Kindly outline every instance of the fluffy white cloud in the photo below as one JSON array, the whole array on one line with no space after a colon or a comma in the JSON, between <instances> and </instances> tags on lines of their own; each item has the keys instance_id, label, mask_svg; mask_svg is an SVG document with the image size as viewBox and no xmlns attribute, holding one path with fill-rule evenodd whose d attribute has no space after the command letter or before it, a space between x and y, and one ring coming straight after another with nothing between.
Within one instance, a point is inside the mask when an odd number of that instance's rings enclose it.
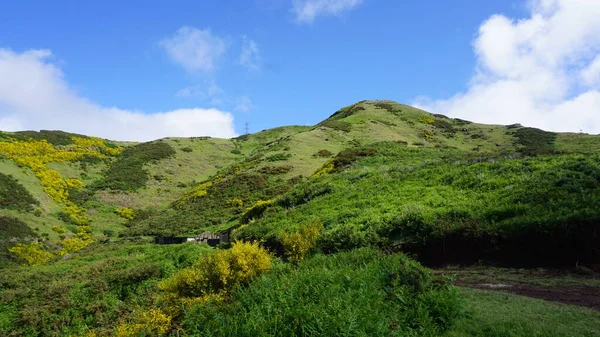
<instances>
[{"instance_id":1,"label":"fluffy white cloud","mask_svg":"<svg viewBox=\"0 0 600 337\"><path fill-rule=\"evenodd\" d=\"M102 107L80 96L69 87L60 68L50 61L51 52L47 50L32 50L20 53L7 49L0 49L0 130L11 131L27 129L37 130L42 129L55 129L118 140L128 140L145 141L170 136L197 136L232 137L236 136L233 126L233 118L231 114L214 109L205 109L193 108L147 114L137 111L129 111L111 107Z\"/></svg>"},{"instance_id":2,"label":"fluffy white cloud","mask_svg":"<svg viewBox=\"0 0 600 337\"><path fill-rule=\"evenodd\" d=\"M259 69L261 58L259 49L257 43L251 39L250 39L245 36L244 35L243 40L242 50L239 61L241 65L251 70L257 71Z\"/></svg>"},{"instance_id":3,"label":"fluffy white cloud","mask_svg":"<svg viewBox=\"0 0 600 337\"><path fill-rule=\"evenodd\" d=\"M293 0L292 5L292 11L296 17L296 21L300 23L312 23L317 16L334 15L338 15L345 11L353 9L362 4L363 0Z\"/></svg>"},{"instance_id":4,"label":"fluffy white cloud","mask_svg":"<svg viewBox=\"0 0 600 337\"><path fill-rule=\"evenodd\" d=\"M193 27L183 26L174 35L159 42L160 46L165 49L172 61L186 69L187 71L194 72L200 71L205 72L209 72L215 69L217 61L225 52L227 48L227 43L225 39L213 34L210 29L201 30Z\"/></svg>"},{"instance_id":5,"label":"fluffy white cloud","mask_svg":"<svg viewBox=\"0 0 600 337\"><path fill-rule=\"evenodd\" d=\"M600 18L600 1L578 0L537 0L529 2L530 15L526 18L518 20L495 14L482 23L473 45L478 64L475 74L469 83L468 89L448 99L436 100L420 97L413 103L427 110L481 122L505 124L516 123L557 131L583 131L591 133L600 133Z\"/></svg>"}]
</instances>

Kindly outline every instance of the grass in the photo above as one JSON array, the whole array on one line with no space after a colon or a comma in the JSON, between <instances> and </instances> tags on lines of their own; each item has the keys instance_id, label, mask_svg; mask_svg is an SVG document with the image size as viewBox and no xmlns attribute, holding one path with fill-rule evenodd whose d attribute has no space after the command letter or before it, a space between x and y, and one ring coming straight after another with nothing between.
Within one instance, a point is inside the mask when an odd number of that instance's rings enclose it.
<instances>
[{"instance_id":1,"label":"grass","mask_svg":"<svg viewBox=\"0 0 600 337\"><path fill-rule=\"evenodd\" d=\"M207 246L199 245L158 246L151 244L139 244L121 242L110 244L95 244L78 253L70 259L35 268L24 267L7 269L0 273L0 286L3 290L0 294L0 335L38 336L43 335L80 335L96 327L105 333L114 327L118 320L128 317L136 307L141 305L148 306L152 304L156 294L154 286L161 279L169 276L177 270L190 266L198 257L211 251Z\"/></svg>"},{"instance_id":2,"label":"grass","mask_svg":"<svg viewBox=\"0 0 600 337\"><path fill-rule=\"evenodd\" d=\"M461 319L443 336L450 337L477 337L481 336L492 337L592 337L598 335L600 324L600 313L590 309L555 303L510 294L464 288L459 288L459 294L465 300L467 311L467 317Z\"/></svg>"},{"instance_id":3,"label":"grass","mask_svg":"<svg viewBox=\"0 0 600 337\"><path fill-rule=\"evenodd\" d=\"M507 268L487 266L474 266L464 267L448 266L441 269L436 270L436 274L451 275L462 282L475 283L497 283L527 285L546 287L596 287L600 289L600 278L588 275L577 274L574 269L555 269L533 268Z\"/></svg>"}]
</instances>

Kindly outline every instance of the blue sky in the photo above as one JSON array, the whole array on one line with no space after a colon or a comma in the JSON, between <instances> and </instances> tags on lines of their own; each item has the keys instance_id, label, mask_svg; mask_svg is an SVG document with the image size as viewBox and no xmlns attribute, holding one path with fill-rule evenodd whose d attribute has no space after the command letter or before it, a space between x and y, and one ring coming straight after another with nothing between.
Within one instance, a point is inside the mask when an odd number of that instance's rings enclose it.
<instances>
[{"instance_id":1,"label":"blue sky","mask_svg":"<svg viewBox=\"0 0 600 337\"><path fill-rule=\"evenodd\" d=\"M585 0L487 1L296 0L202 1L19 1L4 2L0 15L0 73L6 80L0 80L0 129L61 129L120 139L144 140L165 136L213 135L227 137L242 133L245 121L253 131L289 124L315 124L343 106L365 99L390 99L458 117L493 123L515 122L564 131L600 132L599 108L600 56L599 24L595 23L600 6ZM549 42L568 37L571 45L552 46ZM575 110L582 112L575 122L565 124L566 116L572 116ZM570 18L589 12L589 20ZM561 85L544 87L547 81ZM563 48L575 50L571 53L561 52Z\"/></svg>"}]
</instances>

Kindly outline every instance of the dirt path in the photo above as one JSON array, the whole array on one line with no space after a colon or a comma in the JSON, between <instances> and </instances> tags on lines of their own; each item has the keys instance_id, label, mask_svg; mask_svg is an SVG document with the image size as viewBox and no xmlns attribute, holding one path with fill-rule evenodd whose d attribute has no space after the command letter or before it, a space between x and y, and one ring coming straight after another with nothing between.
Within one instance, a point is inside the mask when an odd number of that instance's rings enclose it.
<instances>
[{"instance_id":1,"label":"dirt path","mask_svg":"<svg viewBox=\"0 0 600 337\"><path fill-rule=\"evenodd\" d=\"M489 290L503 291L523 296L541 299L575 305L588 307L600 311L600 288L592 287L568 287L546 286L523 284L474 282L457 280L456 283L459 286L463 286L480 289Z\"/></svg>"}]
</instances>

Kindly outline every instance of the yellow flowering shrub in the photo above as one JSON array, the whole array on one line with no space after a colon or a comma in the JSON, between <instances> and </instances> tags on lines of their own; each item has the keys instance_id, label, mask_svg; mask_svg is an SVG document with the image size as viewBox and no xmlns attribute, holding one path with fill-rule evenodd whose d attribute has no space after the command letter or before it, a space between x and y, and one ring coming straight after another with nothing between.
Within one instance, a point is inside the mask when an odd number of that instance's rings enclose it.
<instances>
[{"instance_id":1,"label":"yellow flowering shrub","mask_svg":"<svg viewBox=\"0 0 600 337\"><path fill-rule=\"evenodd\" d=\"M79 179L73 178L69 178L65 180L67 187L77 190L79 190L83 188L84 186L83 181L82 183Z\"/></svg>"},{"instance_id":2,"label":"yellow flowering shrub","mask_svg":"<svg viewBox=\"0 0 600 337\"><path fill-rule=\"evenodd\" d=\"M39 180L44 192L53 200L63 206L62 212L66 213L72 222L78 225L87 225L91 221L85 215L85 209L68 200L68 189L79 190L85 186L79 179L63 179L57 171L47 168L46 163L57 162L55 163L74 161L85 156L96 157L102 159L109 155L118 155L123 149L107 145L103 139L94 137L72 137L73 144L64 146L55 146L44 140L38 140L30 139L26 141L12 139L0 142L0 153L20 165L30 168Z\"/></svg>"},{"instance_id":3,"label":"yellow flowering shrub","mask_svg":"<svg viewBox=\"0 0 600 337\"><path fill-rule=\"evenodd\" d=\"M261 216L267 208L273 204L273 200L258 200L255 204L248 208L246 210L241 216L240 220L242 224L247 224L252 220L257 218Z\"/></svg>"},{"instance_id":4,"label":"yellow flowering shrub","mask_svg":"<svg viewBox=\"0 0 600 337\"><path fill-rule=\"evenodd\" d=\"M26 244L18 243L8 250L18 258L24 261L31 266L37 266L45 264L55 257L51 252L46 251L41 243L35 242Z\"/></svg>"},{"instance_id":5,"label":"yellow flowering shrub","mask_svg":"<svg viewBox=\"0 0 600 337\"><path fill-rule=\"evenodd\" d=\"M242 199L235 197L230 200L229 200L228 204L231 206L235 207L239 207L243 206L243 202Z\"/></svg>"},{"instance_id":6,"label":"yellow flowering shrub","mask_svg":"<svg viewBox=\"0 0 600 337\"><path fill-rule=\"evenodd\" d=\"M257 243L238 242L234 243L230 250L218 250L213 254L201 257L192 267L181 270L168 279L160 283L159 287L163 292L162 300L175 312L182 306L210 300L217 300L229 294L236 288L247 284L256 277L271 270L271 258L269 253Z\"/></svg>"},{"instance_id":7,"label":"yellow flowering shrub","mask_svg":"<svg viewBox=\"0 0 600 337\"><path fill-rule=\"evenodd\" d=\"M133 220L135 217L135 212L133 209L129 208L120 208L115 210L115 213L124 218L129 220Z\"/></svg>"},{"instance_id":8,"label":"yellow flowering shrub","mask_svg":"<svg viewBox=\"0 0 600 337\"><path fill-rule=\"evenodd\" d=\"M61 243L62 249L61 249L55 252L58 256L62 256L75 252L84 248L89 244L88 240L84 240L80 238L76 237L72 238L67 238L61 241Z\"/></svg>"},{"instance_id":9,"label":"yellow flowering shrub","mask_svg":"<svg viewBox=\"0 0 600 337\"><path fill-rule=\"evenodd\" d=\"M435 122L435 118L430 116L426 116L428 117L424 117L420 119L420 122L427 124L433 124Z\"/></svg>"},{"instance_id":10,"label":"yellow flowering shrub","mask_svg":"<svg viewBox=\"0 0 600 337\"><path fill-rule=\"evenodd\" d=\"M200 198L208 194L208 189L213 186L212 182L206 182L199 185L191 191L186 193L175 201L174 204L175 207L178 208L182 207L185 203L191 200L198 198Z\"/></svg>"},{"instance_id":11,"label":"yellow flowering shrub","mask_svg":"<svg viewBox=\"0 0 600 337\"><path fill-rule=\"evenodd\" d=\"M289 234L285 233L282 239L282 244L284 249L284 253L291 262L296 264L303 260L307 253L316 247L317 239L322 227L318 225L311 225L313 226L306 227L295 233Z\"/></svg>"},{"instance_id":12,"label":"yellow flowering shrub","mask_svg":"<svg viewBox=\"0 0 600 337\"><path fill-rule=\"evenodd\" d=\"M55 226L52 227L52 230L57 233L62 234L66 232L66 230L60 226L55 225Z\"/></svg>"},{"instance_id":13,"label":"yellow flowering shrub","mask_svg":"<svg viewBox=\"0 0 600 337\"><path fill-rule=\"evenodd\" d=\"M328 174L334 170L335 166L333 161L328 161L319 168L311 177L311 178L315 178Z\"/></svg>"},{"instance_id":14,"label":"yellow flowering shrub","mask_svg":"<svg viewBox=\"0 0 600 337\"><path fill-rule=\"evenodd\" d=\"M171 317L155 307L148 310L136 313L131 322L122 322L115 328L115 335L119 337L156 336L164 335L171 329Z\"/></svg>"}]
</instances>

